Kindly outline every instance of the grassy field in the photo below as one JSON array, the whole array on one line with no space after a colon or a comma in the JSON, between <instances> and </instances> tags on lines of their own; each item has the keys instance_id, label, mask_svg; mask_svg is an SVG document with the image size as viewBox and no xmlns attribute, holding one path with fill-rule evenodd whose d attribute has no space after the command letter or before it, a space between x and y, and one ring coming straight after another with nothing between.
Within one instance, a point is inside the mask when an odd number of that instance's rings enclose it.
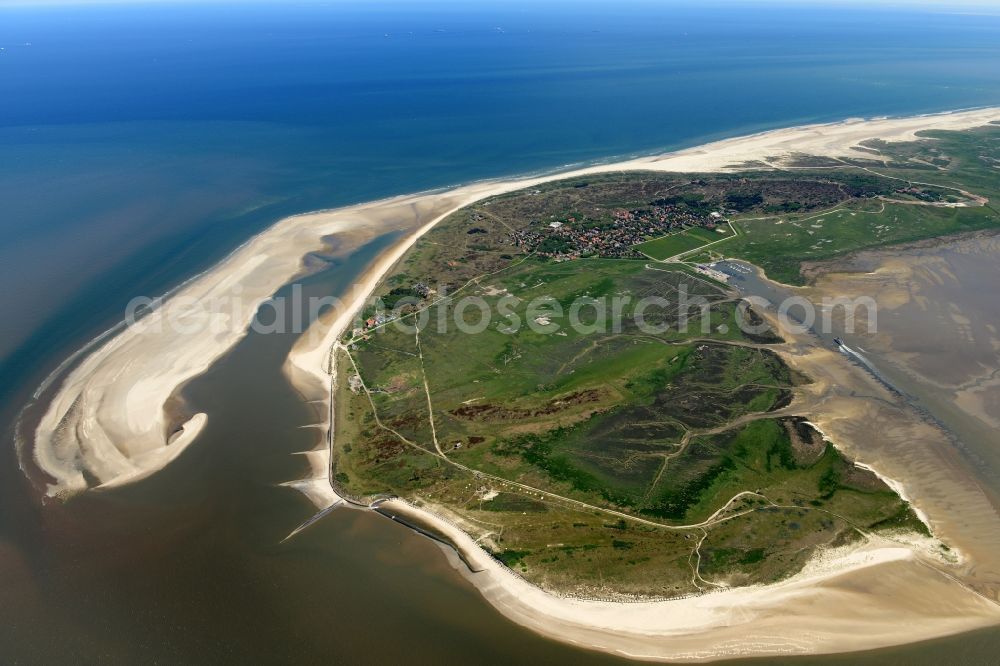
<instances>
[{"instance_id":1,"label":"grassy field","mask_svg":"<svg viewBox=\"0 0 1000 666\"><path fill-rule=\"evenodd\" d=\"M700 230L687 230L645 242L634 246L637 250L654 259L661 261L672 258L680 254L697 249L713 241L720 240L722 236L707 239L695 232Z\"/></svg>"},{"instance_id":2,"label":"grassy field","mask_svg":"<svg viewBox=\"0 0 1000 666\"><path fill-rule=\"evenodd\" d=\"M707 590L714 585L773 581L796 571L817 547L845 543L870 530L924 530L905 502L875 476L853 465L787 408L803 379L766 348L775 335L745 336L735 325L737 294L678 265L658 265L643 258L543 258L517 239L544 233L551 219L577 226L590 239L614 229L624 210L645 217L676 214L690 220L720 209L740 226L738 238L698 251L723 236L700 226L638 245L658 260L684 252L706 260L717 252L749 259L784 281L801 281L801 261L833 257L851 250L997 225L997 214L958 189L991 197L997 193L998 129L947 135L936 145L879 146L890 162L878 168L864 162L827 171L806 162L792 175L701 176L638 174L561 182L480 202L451 216L416 244L379 289L403 324L424 323L416 329L387 325L346 334L339 354L334 465L339 490L362 499L389 493L424 503L464 524L497 558L542 586L589 596L672 596ZM656 296L667 300L642 311L637 304ZM365 311L366 318L381 312L375 301Z\"/></svg>"},{"instance_id":3,"label":"grassy field","mask_svg":"<svg viewBox=\"0 0 1000 666\"><path fill-rule=\"evenodd\" d=\"M700 227L693 228L641 243L635 246L635 249L652 258L661 261L685 254L702 247L735 237L732 231L727 225L713 230Z\"/></svg>"}]
</instances>

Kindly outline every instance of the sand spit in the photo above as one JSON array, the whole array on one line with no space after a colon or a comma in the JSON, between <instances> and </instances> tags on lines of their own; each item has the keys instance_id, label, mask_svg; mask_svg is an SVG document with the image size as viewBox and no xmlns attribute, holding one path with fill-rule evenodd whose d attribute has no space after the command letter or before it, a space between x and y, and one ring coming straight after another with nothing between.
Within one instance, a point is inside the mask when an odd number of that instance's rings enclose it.
<instances>
[{"instance_id":1,"label":"sand spit","mask_svg":"<svg viewBox=\"0 0 1000 666\"><path fill-rule=\"evenodd\" d=\"M674 153L528 179L479 183L442 192L401 197L282 220L175 293L159 310L104 342L65 377L35 433L34 461L52 480L48 494L72 494L94 486L125 483L157 471L194 442L206 415L171 418L179 388L222 356L244 336L258 305L304 271L303 256L324 247L332 235L347 252L365 239L395 229L406 236L370 265L342 307L313 325L294 348L284 370L303 395L331 406L331 346L387 271L419 237L449 213L482 198L569 176L635 170L719 172L753 162L775 162L802 154L832 157L873 157L852 147L866 140L906 141L925 129L961 130L1000 120L1000 108L910 118L852 121L787 129L722 141ZM854 549L828 553L795 577L776 585L736 589L680 600L632 604L575 600L549 594L515 576L481 550L466 533L430 512L395 501L382 504L449 536L478 573L467 573L488 600L510 618L550 637L637 658L667 660L707 660L731 656L842 652L910 642L1000 623L1000 607L935 568L917 549L891 541L871 540ZM819 377L810 418L854 454L865 453L865 434L857 422L863 398L836 393L838 377ZM329 457L322 447L309 453L310 477L293 484L322 509L338 502L328 485ZM877 455L857 457L904 485L918 504L924 488L907 484L907 469ZM217 324L211 335L180 332L167 321L196 325ZM239 317L216 305L227 297L241 304ZM932 503L921 507L937 529L941 514ZM798 363L806 372L817 359L803 352ZM831 351L831 367L852 369Z\"/></svg>"},{"instance_id":2,"label":"sand spit","mask_svg":"<svg viewBox=\"0 0 1000 666\"><path fill-rule=\"evenodd\" d=\"M108 487L137 480L167 465L194 441L209 417L203 413L177 417L177 393L184 383L203 372L245 335L260 304L304 270L303 258L309 251L323 249L325 236L337 235L341 252L348 252L366 240L408 223L412 217L401 199L378 204L396 212L394 219L384 219L374 204L287 218L243 245L222 262L172 294L161 307L122 330L91 352L62 381L35 433L34 461L53 481L47 488L49 495L67 495L93 487Z\"/></svg>"}]
</instances>

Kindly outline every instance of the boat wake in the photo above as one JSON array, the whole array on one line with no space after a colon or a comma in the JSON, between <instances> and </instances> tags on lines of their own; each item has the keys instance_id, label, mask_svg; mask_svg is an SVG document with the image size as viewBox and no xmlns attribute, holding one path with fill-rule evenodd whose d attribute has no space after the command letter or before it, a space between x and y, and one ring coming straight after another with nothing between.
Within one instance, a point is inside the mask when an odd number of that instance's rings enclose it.
<instances>
[{"instance_id":1,"label":"boat wake","mask_svg":"<svg viewBox=\"0 0 1000 666\"><path fill-rule=\"evenodd\" d=\"M839 352L850 358L865 369L884 386L895 394L901 396L906 397L903 391L898 388L889 381L868 358L859 351L854 349L849 346L840 338L834 338L834 342L838 345Z\"/></svg>"}]
</instances>

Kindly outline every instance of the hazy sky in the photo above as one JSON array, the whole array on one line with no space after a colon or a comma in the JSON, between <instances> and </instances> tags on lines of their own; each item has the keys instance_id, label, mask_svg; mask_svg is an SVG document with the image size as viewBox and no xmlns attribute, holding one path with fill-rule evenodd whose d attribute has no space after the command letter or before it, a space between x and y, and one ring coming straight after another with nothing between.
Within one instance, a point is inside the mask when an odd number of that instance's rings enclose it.
<instances>
[{"instance_id":1,"label":"hazy sky","mask_svg":"<svg viewBox=\"0 0 1000 666\"><path fill-rule=\"evenodd\" d=\"M1000 8L1000 0L708 0L708 4L734 4L751 5L755 4L816 5L902 6L956 9L961 8ZM297 4L365 4L365 0L294 0L288 3L277 0L207 0L0 0L0 6L83 5L170 3L177 4L186 3L190 4L227 3L231 4L262 3L284 4L293 6ZM506 0L503 4L580 4L579 0ZM415 6L426 4L441 6L448 4L448 0L433 0L429 3L418 0L398 0L394 2L381 2L377 4L405 4ZM686 0L661 0L664 6L687 4ZM601 0L583 0L587 4L601 4ZM657 3L657 0L638 0L643 4ZM468 5L464 0L452 0L456 4ZM610 1L609 4L620 5L620 0ZM705 0L699 0L697 4L705 4Z\"/></svg>"}]
</instances>

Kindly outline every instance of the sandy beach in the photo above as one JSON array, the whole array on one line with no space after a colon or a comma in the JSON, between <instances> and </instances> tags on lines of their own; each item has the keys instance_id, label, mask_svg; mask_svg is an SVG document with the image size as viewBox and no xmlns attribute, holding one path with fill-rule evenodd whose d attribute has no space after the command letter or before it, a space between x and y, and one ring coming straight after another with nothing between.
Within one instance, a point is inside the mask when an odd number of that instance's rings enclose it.
<instances>
[{"instance_id":1,"label":"sandy beach","mask_svg":"<svg viewBox=\"0 0 1000 666\"><path fill-rule=\"evenodd\" d=\"M257 306L305 270L304 256L327 247L335 237L338 252L348 252L366 240L393 230L401 232L400 239L367 268L340 307L314 324L297 343L284 368L291 382L308 398L330 402L331 347L386 272L420 236L448 214L479 199L569 176L635 170L681 171L732 171L749 162L777 162L797 155L873 157L852 147L865 140L906 141L923 129L961 130L1000 120L1000 108L898 119L858 120L785 129L721 141L673 153L531 178L478 183L445 191L401 197L287 218L247 242L214 268L185 285L154 312L101 344L63 378L35 433L31 449L36 466L49 477L48 495L67 495L92 488L132 482L157 471L198 441L198 432L210 415L185 413L176 396L185 383L205 371L245 336ZM514 576L481 550L468 535L436 515L395 501L388 506L434 526L446 534L480 571L467 574L488 600L509 618L554 638L642 659L703 660L735 656L839 652L912 642L1000 623L1000 608L991 599L938 570L918 546L875 540L842 552L828 552L796 576L777 585L736 589L675 601L628 604L574 600L551 595ZM803 353L797 362L816 382L812 418L850 454L885 476L898 480L935 528L949 529L943 513L954 505L933 501L934 484L908 483L906 461L891 460L886 449L865 447L860 399L838 394L831 386L858 380L844 376L809 374L832 364ZM309 453L310 477L294 483L321 509L337 502L326 477L329 463L324 442ZM182 330L211 326L212 334L185 334ZM976 513L990 506L971 497Z\"/></svg>"},{"instance_id":2,"label":"sandy beach","mask_svg":"<svg viewBox=\"0 0 1000 666\"><path fill-rule=\"evenodd\" d=\"M380 508L411 523L447 536L461 552L463 561L454 556L454 564L474 583L488 601L509 618L549 637L632 658L662 661L708 661L735 657L846 652L933 638L998 623L1000 614L995 604L973 592L957 586L951 579L920 562L913 550L894 542L878 540L825 553L792 578L774 585L746 587L675 600L628 603L584 600L556 596L531 585L487 555L467 534L445 519L397 499L381 503Z\"/></svg>"}]
</instances>

